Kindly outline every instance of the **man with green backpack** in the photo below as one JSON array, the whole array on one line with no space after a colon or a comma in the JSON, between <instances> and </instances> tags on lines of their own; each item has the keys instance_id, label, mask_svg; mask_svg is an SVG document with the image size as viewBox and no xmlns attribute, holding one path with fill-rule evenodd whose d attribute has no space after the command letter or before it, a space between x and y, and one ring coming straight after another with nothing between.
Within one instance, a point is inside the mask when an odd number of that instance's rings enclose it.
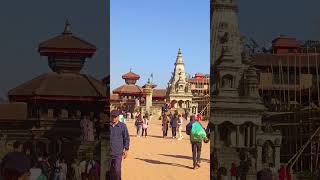
<instances>
[{"instance_id":1,"label":"man with green backpack","mask_svg":"<svg viewBox=\"0 0 320 180\"><path fill-rule=\"evenodd\" d=\"M192 147L193 165L193 169L196 169L200 167L201 157L200 159L201 153L202 141L207 137L206 132L204 128L202 126L200 122L196 121L196 119L194 115L193 114L190 118L190 122L187 124L186 129L186 134L189 135L190 135L190 139Z\"/></svg>"}]
</instances>

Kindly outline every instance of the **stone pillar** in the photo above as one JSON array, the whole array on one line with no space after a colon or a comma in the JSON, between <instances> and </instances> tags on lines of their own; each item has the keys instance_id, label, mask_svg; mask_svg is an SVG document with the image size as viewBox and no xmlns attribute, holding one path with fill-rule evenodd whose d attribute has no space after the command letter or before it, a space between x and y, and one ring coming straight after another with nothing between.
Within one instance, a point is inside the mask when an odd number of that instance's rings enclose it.
<instances>
[{"instance_id":1,"label":"stone pillar","mask_svg":"<svg viewBox=\"0 0 320 180\"><path fill-rule=\"evenodd\" d=\"M258 142L257 151L257 171L259 171L263 168L262 165L262 144L261 146Z\"/></svg>"},{"instance_id":2,"label":"stone pillar","mask_svg":"<svg viewBox=\"0 0 320 180\"><path fill-rule=\"evenodd\" d=\"M252 142L252 147L255 147L256 143L256 128L253 124L252 129L252 135L253 135L252 137L253 141L252 139L253 144Z\"/></svg>"},{"instance_id":3,"label":"stone pillar","mask_svg":"<svg viewBox=\"0 0 320 180\"><path fill-rule=\"evenodd\" d=\"M251 126L249 124L247 128L246 126L247 136L247 147L250 147L250 130Z\"/></svg>"},{"instance_id":4,"label":"stone pillar","mask_svg":"<svg viewBox=\"0 0 320 180\"><path fill-rule=\"evenodd\" d=\"M230 132L231 143L231 147L236 147L237 145L237 133L235 129L232 129L231 134Z\"/></svg>"},{"instance_id":5,"label":"stone pillar","mask_svg":"<svg viewBox=\"0 0 320 180\"><path fill-rule=\"evenodd\" d=\"M237 147L240 147L240 128L238 124L236 127L236 143Z\"/></svg>"},{"instance_id":6,"label":"stone pillar","mask_svg":"<svg viewBox=\"0 0 320 180\"><path fill-rule=\"evenodd\" d=\"M152 86L150 82L150 81L149 79L147 84L146 84L144 89L143 89L145 94L146 94L145 104L146 106L146 110L149 114L150 112L150 108L152 105L152 93L153 91Z\"/></svg>"},{"instance_id":7,"label":"stone pillar","mask_svg":"<svg viewBox=\"0 0 320 180\"><path fill-rule=\"evenodd\" d=\"M280 167L280 146L275 146L275 155L274 153L275 159L275 169L279 169Z\"/></svg>"}]
</instances>

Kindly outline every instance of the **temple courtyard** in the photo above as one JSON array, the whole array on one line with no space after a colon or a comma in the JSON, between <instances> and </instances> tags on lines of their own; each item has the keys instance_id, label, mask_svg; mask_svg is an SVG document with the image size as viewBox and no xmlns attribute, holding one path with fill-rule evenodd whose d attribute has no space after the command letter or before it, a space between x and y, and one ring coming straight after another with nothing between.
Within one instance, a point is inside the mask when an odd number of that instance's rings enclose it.
<instances>
[{"instance_id":1,"label":"temple courtyard","mask_svg":"<svg viewBox=\"0 0 320 180\"><path fill-rule=\"evenodd\" d=\"M201 167L198 169L192 169L193 166L191 146L189 136L185 134L185 127L188 122L184 121L183 130L184 140L171 139L171 130L169 127L167 139L162 137L162 129L161 122L156 116L149 121L148 136L147 138L143 137L136 137L136 128L134 124L134 120L128 121L126 123L128 127L130 136L130 148L128 156L122 163L122 179L127 180L151 180L156 179L177 180L186 179L190 180L209 179L210 173L210 143L203 143L202 147L201 162ZM204 122L202 126L206 127L208 123Z\"/></svg>"}]
</instances>

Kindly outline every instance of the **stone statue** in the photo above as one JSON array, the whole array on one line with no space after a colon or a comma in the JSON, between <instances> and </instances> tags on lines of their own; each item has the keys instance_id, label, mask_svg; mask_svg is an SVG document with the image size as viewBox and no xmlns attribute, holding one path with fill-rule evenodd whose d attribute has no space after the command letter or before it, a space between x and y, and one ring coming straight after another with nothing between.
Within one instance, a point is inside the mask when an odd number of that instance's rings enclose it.
<instances>
[{"instance_id":1,"label":"stone statue","mask_svg":"<svg viewBox=\"0 0 320 180\"><path fill-rule=\"evenodd\" d=\"M222 88L231 88L232 82L231 81L233 80L229 79L231 78L223 77L222 82Z\"/></svg>"},{"instance_id":2,"label":"stone statue","mask_svg":"<svg viewBox=\"0 0 320 180\"><path fill-rule=\"evenodd\" d=\"M273 149L270 143L267 143L265 149L266 147L266 149L265 153L266 151L265 158L265 162L269 164L270 163L274 163L274 154Z\"/></svg>"},{"instance_id":3,"label":"stone statue","mask_svg":"<svg viewBox=\"0 0 320 180\"><path fill-rule=\"evenodd\" d=\"M268 133L272 133L273 131L272 127L270 123L267 123L265 124L265 128L264 132Z\"/></svg>"}]
</instances>

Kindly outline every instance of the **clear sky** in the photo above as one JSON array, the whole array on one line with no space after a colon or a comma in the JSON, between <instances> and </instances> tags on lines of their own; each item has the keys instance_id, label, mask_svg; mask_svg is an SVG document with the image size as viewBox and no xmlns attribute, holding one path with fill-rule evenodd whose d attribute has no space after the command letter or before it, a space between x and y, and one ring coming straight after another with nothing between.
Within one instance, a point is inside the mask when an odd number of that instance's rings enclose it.
<instances>
[{"instance_id":1,"label":"clear sky","mask_svg":"<svg viewBox=\"0 0 320 180\"><path fill-rule=\"evenodd\" d=\"M275 38L281 34L290 36L295 37L299 40L306 40L311 39L320 40L320 13L319 9L320 5L320 0L309 0L305 1L297 0L270 0L266 1L254 0L237 0L240 8L239 17L240 15L240 26L241 32L245 35L252 37L257 40L261 43L267 42L271 42Z\"/></svg>"},{"instance_id":2,"label":"clear sky","mask_svg":"<svg viewBox=\"0 0 320 180\"><path fill-rule=\"evenodd\" d=\"M40 55L37 51L38 45L41 42L59 34L63 31L65 21L68 18L75 35L97 46L98 50L95 56L86 63L83 72L90 74L96 78L101 79L109 72L108 61L109 28L108 15L109 8L105 0L92 1L84 0L60 0L50 1L36 0L30 1L2 0L0 8L0 20L1 24L0 33L0 52L1 56L0 65L0 97L5 96L7 91L17 86L26 81L30 80L43 73L51 71L48 66L47 58L40 59Z\"/></svg>"},{"instance_id":3,"label":"clear sky","mask_svg":"<svg viewBox=\"0 0 320 180\"><path fill-rule=\"evenodd\" d=\"M195 74L196 72L209 73L210 39L210 0L205 0L131 0L111 0L111 58L111 90L125 83L120 76L126 73L132 68L132 71L140 75L141 77L137 84L142 85L146 83L149 76L152 72L154 76L154 82L160 88L165 88L173 70L178 48L182 48L183 57L185 64L187 73L191 74Z\"/></svg>"}]
</instances>

